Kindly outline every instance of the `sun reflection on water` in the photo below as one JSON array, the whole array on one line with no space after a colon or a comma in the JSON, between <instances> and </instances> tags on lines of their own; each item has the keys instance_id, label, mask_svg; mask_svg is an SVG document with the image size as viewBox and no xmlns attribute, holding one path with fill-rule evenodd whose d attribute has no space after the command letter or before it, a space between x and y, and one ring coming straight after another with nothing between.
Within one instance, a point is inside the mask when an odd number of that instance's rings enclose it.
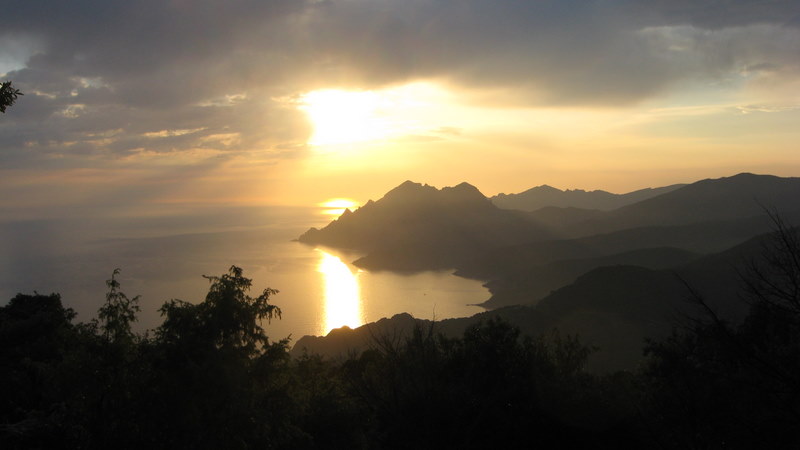
<instances>
[{"instance_id":1,"label":"sun reflection on water","mask_svg":"<svg viewBox=\"0 0 800 450\"><path fill-rule=\"evenodd\" d=\"M335 328L341 327L346 325L352 328L364 325L358 278L358 272L353 273L348 266L341 259L322 250L316 249L320 254L320 259L317 266L317 271L322 274L324 283L324 326L323 335Z\"/></svg>"}]
</instances>

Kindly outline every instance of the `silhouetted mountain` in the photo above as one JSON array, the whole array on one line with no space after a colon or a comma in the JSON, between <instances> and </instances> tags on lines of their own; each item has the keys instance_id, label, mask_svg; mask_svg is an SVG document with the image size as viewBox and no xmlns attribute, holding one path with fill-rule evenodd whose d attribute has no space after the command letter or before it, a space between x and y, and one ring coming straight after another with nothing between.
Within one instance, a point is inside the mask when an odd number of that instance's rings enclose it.
<instances>
[{"instance_id":1,"label":"silhouetted mountain","mask_svg":"<svg viewBox=\"0 0 800 450\"><path fill-rule=\"evenodd\" d=\"M661 190L675 189L648 199L611 211L548 207L529 213L497 208L474 187L466 183L450 188L440 189L408 181L393 189L377 202L371 201L354 212L348 211L323 229L311 229L299 238L301 242L354 250L365 255L354 263L365 269L419 270L457 267L462 274L485 280L560 259L593 258L645 248L670 247L701 253L720 251L770 228L763 206L774 208L789 218L799 217L800 179L748 174L740 174L733 177L701 181L681 187L670 186Z\"/></svg>"},{"instance_id":2,"label":"silhouetted mountain","mask_svg":"<svg viewBox=\"0 0 800 450\"><path fill-rule=\"evenodd\" d=\"M300 236L299 241L315 245L325 245L353 250L366 254L354 264L362 267L377 269L416 270L448 268L488 248L550 237L550 233L532 222L525 213L497 208L473 186L466 183L439 190L430 186L407 181L390 191L380 200L370 202L353 212L348 211L321 230L313 228Z\"/></svg>"},{"instance_id":3,"label":"silhouetted mountain","mask_svg":"<svg viewBox=\"0 0 800 450\"><path fill-rule=\"evenodd\" d=\"M608 216L582 226L580 232L585 235L651 225L681 225L709 221L727 220L758 216L763 216L765 207L779 211L783 214L792 214L800 209L800 178L784 178L768 175L756 175L748 173L743 173L731 177L701 180L668 193L611 211Z\"/></svg>"},{"instance_id":4,"label":"silhouetted mountain","mask_svg":"<svg viewBox=\"0 0 800 450\"><path fill-rule=\"evenodd\" d=\"M651 198L674 190L684 186L682 183L669 186L656 188L647 188L624 194L616 194L601 190L587 191L578 189L565 191L546 185L538 186L517 194L499 194L491 198L492 202L500 208L533 211L546 207L574 208L600 210L608 211Z\"/></svg>"}]
</instances>

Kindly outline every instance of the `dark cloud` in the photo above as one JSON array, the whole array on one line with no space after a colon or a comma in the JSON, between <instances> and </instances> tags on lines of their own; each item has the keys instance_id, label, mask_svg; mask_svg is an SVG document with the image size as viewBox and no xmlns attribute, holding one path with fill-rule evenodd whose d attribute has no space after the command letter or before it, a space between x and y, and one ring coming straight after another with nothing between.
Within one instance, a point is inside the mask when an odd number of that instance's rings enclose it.
<instances>
[{"instance_id":1,"label":"dark cloud","mask_svg":"<svg viewBox=\"0 0 800 450\"><path fill-rule=\"evenodd\" d=\"M795 27L800 26L800 4L790 0L658 0L632 0L625 3L626 7L631 9L634 15L643 19L648 25L689 25L707 29L720 29L730 27L769 23L777 25Z\"/></svg>"},{"instance_id":2,"label":"dark cloud","mask_svg":"<svg viewBox=\"0 0 800 450\"><path fill-rule=\"evenodd\" d=\"M674 81L689 77L714 77L752 63L762 64L765 57L781 63L793 60L800 48L797 29L787 19L800 10L794 2L767 2L757 14L744 2L710 2L550 1L524 2L510 0L486 1L448 1L370 2L370 9L346 8L347 3L328 2L325 14L317 16L314 41L322 43L325 54L338 58L338 67L351 70L340 75L355 82L388 82L419 77L443 77L467 87L506 88L508 97L524 104L591 104L614 105L635 102L669 87ZM771 51L776 42L788 43L781 51ZM726 14L721 3L730 3L732 10Z\"/></svg>"},{"instance_id":3,"label":"dark cloud","mask_svg":"<svg viewBox=\"0 0 800 450\"><path fill-rule=\"evenodd\" d=\"M4 2L4 21L0 42L31 38L39 51L28 59L24 68L6 74L27 94L0 122L3 147L0 159L5 166L32 164L40 155L123 155L138 151L171 152L200 148L224 152L261 151L283 158L302 146L311 131L305 117L281 100L318 87L374 87L422 78L439 78L476 92L492 92L496 101L533 105L616 105L632 103L666 90L676 81L689 78L724 79L732 74L751 77L763 72L788 78L797 77L800 46L800 3L788 1L691 0L536 0L228 0L77 0L66 2L15 0Z\"/></svg>"}]
</instances>

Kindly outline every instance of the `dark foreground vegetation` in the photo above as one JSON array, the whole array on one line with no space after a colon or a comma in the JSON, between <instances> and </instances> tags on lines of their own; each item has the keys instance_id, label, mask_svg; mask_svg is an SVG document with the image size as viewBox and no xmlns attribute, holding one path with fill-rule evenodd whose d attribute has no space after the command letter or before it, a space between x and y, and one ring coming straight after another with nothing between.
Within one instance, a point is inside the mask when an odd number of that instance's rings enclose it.
<instances>
[{"instance_id":1,"label":"dark foreground vegetation","mask_svg":"<svg viewBox=\"0 0 800 450\"><path fill-rule=\"evenodd\" d=\"M778 229L764 257L743 274L743 295L750 303L750 311L743 323L725 323L709 307L703 319L684 323L666 340L648 343L646 364L636 370L600 376L586 372L582 367L591 351L574 337L548 332L536 338L524 336L505 322L491 320L469 328L459 339L444 338L433 329L418 328L408 336L376 335L373 348L345 361L330 361L311 355L291 359L287 341L269 341L262 324L280 317L280 310L270 302L276 291L267 289L255 298L248 295L251 283L236 266L220 277L208 277L211 284L207 298L197 305L173 300L162 306L163 324L142 335L131 331L138 311L137 298L127 298L112 274L106 301L93 322L74 323L75 313L62 305L59 295L18 295L0 310L0 448L603 448L798 448L800 437L800 253L797 232L777 221ZM694 299L702 309L706 302L698 295Z\"/></svg>"}]
</instances>

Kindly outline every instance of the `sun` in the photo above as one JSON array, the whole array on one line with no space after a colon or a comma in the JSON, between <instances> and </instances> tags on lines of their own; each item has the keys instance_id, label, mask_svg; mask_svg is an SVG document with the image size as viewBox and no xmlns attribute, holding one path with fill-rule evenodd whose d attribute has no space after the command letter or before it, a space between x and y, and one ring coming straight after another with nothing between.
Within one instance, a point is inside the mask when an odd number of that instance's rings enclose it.
<instances>
[{"instance_id":1,"label":"sun","mask_svg":"<svg viewBox=\"0 0 800 450\"><path fill-rule=\"evenodd\" d=\"M379 93L372 91L350 91L327 89L310 92L301 97L301 104L300 108L306 111L314 127L314 132L308 143L315 145L328 145L343 144L375 140L385 137L388 133L388 125L383 111L387 106L385 99Z\"/></svg>"},{"instance_id":2,"label":"sun","mask_svg":"<svg viewBox=\"0 0 800 450\"><path fill-rule=\"evenodd\" d=\"M440 116L441 110L435 107L442 99L444 91L436 85L426 82L416 82L398 86L388 87L380 89L352 91L336 89L324 89L308 92L300 96L296 106L307 114L312 123L314 130L308 144L320 146L355 143L391 139L406 135L417 134L432 126L431 121Z\"/></svg>"}]
</instances>

